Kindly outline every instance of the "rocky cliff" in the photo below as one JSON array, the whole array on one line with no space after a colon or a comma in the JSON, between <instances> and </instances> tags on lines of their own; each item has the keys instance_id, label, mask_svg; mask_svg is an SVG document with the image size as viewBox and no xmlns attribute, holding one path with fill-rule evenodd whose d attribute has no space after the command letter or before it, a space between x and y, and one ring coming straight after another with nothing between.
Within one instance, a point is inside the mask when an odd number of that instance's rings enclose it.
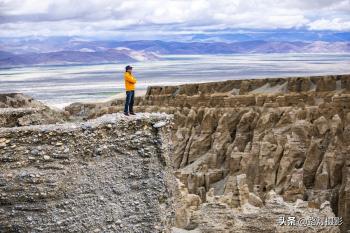
<instances>
[{"instance_id":1,"label":"rocky cliff","mask_svg":"<svg viewBox=\"0 0 350 233\"><path fill-rule=\"evenodd\" d=\"M174 180L171 163L169 159L169 124L171 117L164 114L149 114L145 113L131 119L125 119L119 114L107 115L92 121L43 125L36 125L13 127L8 126L0 128L0 232L170 232L174 217L173 200ZM7 108L7 113L23 111L11 108Z\"/></svg>"},{"instance_id":2,"label":"rocky cliff","mask_svg":"<svg viewBox=\"0 0 350 233\"><path fill-rule=\"evenodd\" d=\"M350 141L350 75L242 80L172 86L150 87L145 97L136 99L138 112L152 112L163 111L174 115L174 127L172 133L174 148L173 159L177 177L183 186L183 204L177 208L177 227L202 232L300 232L301 229L290 230L279 228L274 221L283 213L268 207L272 196L283 196L282 206L288 203L305 208L301 217L311 212L317 216L330 216L334 214L342 218L343 223L331 224L333 227L308 228L309 232L337 231L339 224L343 233L350 229L349 195L350 183L349 163ZM94 118L109 112L122 111L123 99L102 104L73 104L65 109L72 115L83 118ZM242 209L247 203L257 208L252 216L246 214L242 217L232 214L232 209ZM247 219L258 218L263 215L260 226L252 226ZM238 228L245 221L248 225L240 231L228 230ZM321 213L325 206L330 206L332 210L327 214ZM218 201L222 204L214 207ZM297 212L286 212L292 215ZM229 218L233 221L222 221Z\"/></svg>"},{"instance_id":3,"label":"rocky cliff","mask_svg":"<svg viewBox=\"0 0 350 233\"><path fill-rule=\"evenodd\" d=\"M49 109L28 97L17 94L0 96L0 167L0 231L9 232L59 232L64 230L74 232L154 232L169 231L171 226L173 232L272 232L347 232L350 228L349 196L350 182L349 158L350 114L350 75L245 80L158 87L150 87L145 97L136 98L136 111L141 112L163 112L173 115L173 127L167 127L168 115L141 113L137 116L127 118L109 114L122 111L123 99L104 103L72 104L61 112ZM171 177L170 163L175 168L176 183Z\"/></svg>"}]
</instances>

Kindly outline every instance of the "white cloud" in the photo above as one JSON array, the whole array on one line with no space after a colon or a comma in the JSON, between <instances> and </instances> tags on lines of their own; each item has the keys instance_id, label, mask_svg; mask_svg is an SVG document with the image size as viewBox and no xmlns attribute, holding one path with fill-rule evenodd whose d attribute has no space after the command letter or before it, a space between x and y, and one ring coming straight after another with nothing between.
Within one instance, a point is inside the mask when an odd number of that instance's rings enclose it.
<instances>
[{"instance_id":1,"label":"white cloud","mask_svg":"<svg viewBox=\"0 0 350 233\"><path fill-rule=\"evenodd\" d=\"M47 12L50 2L46 1L24 0L1 0L0 3L0 12L10 15L34 14L43 13Z\"/></svg>"},{"instance_id":2,"label":"white cloud","mask_svg":"<svg viewBox=\"0 0 350 233\"><path fill-rule=\"evenodd\" d=\"M350 0L267 0L263 1L253 0L149 0L130 0L126 1L116 0L15 0L0 0L0 37L6 37L36 35L48 36L55 35L96 36L122 36L127 34L143 36L152 34L156 35L175 34L186 34L198 31L245 28L260 29L307 28L313 30L350 30Z\"/></svg>"},{"instance_id":3,"label":"white cloud","mask_svg":"<svg viewBox=\"0 0 350 233\"><path fill-rule=\"evenodd\" d=\"M341 31L350 31L350 21L343 21L343 20L339 18L336 18L331 20L325 19L323 19L317 20L309 24L309 28L312 30L327 30L329 29Z\"/></svg>"}]
</instances>

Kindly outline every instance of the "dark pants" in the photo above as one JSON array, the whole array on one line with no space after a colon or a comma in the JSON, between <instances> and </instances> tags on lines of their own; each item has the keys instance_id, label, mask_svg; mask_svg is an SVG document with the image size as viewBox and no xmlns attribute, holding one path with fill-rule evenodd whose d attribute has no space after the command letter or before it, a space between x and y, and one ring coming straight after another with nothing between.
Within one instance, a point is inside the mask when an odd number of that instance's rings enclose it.
<instances>
[{"instance_id":1,"label":"dark pants","mask_svg":"<svg viewBox=\"0 0 350 233\"><path fill-rule=\"evenodd\" d=\"M130 113L128 112L132 113L133 112L133 108L134 100L135 91L126 91L126 98L124 112L126 113Z\"/></svg>"}]
</instances>

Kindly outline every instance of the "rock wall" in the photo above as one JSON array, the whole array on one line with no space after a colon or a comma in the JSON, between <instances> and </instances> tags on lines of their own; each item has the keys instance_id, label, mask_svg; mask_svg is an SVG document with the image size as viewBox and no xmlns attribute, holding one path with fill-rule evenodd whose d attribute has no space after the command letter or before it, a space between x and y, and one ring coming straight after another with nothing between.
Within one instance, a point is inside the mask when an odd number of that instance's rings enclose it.
<instances>
[{"instance_id":1,"label":"rock wall","mask_svg":"<svg viewBox=\"0 0 350 233\"><path fill-rule=\"evenodd\" d=\"M349 194L349 175L350 143L348 139L350 135L350 75L335 75L333 76L238 80L219 82L168 86L150 87L145 97L136 99L136 110L150 112L163 111L174 115L174 126L172 136L174 147L173 159L177 177L184 185L190 196L185 203L187 209L192 208L191 213L182 210L178 226L189 229L203 221L198 216L202 206L206 205L208 195L227 200L227 194L232 193L228 202L234 208L239 208L243 204L236 177L246 175L247 192L251 204L257 206L266 203L266 197L271 190L288 202L305 201L308 208L320 208L325 203L329 203L336 216L342 217L343 221L341 227L342 233L350 229ZM73 115L92 119L107 112L122 111L123 99L101 104L74 104L65 108ZM285 232L276 230L271 232Z\"/></svg>"},{"instance_id":2,"label":"rock wall","mask_svg":"<svg viewBox=\"0 0 350 233\"><path fill-rule=\"evenodd\" d=\"M163 114L141 114L131 119L125 119L121 114L113 114L87 122L5 128L0 128L0 232L170 232L174 216L173 203L173 190L175 186L169 156L169 127L170 117Z\"/></svg>"}]
</instances>

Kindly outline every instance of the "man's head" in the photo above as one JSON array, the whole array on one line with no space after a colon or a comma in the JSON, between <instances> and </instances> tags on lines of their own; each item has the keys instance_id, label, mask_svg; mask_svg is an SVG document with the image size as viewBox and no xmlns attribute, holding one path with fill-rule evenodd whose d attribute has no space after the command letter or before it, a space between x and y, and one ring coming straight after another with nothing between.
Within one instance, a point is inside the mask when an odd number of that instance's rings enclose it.
<instances>
[{"instance_id":1,"label":"man's head","mask_svg":"<svg viewBox=\"0 0 350 233\"><path fill-rule=\"evenodd\" d=\"M133 67L132 67L129 65L125 67L126 72L131 72Z\"/></svg>"}]
</instances>

